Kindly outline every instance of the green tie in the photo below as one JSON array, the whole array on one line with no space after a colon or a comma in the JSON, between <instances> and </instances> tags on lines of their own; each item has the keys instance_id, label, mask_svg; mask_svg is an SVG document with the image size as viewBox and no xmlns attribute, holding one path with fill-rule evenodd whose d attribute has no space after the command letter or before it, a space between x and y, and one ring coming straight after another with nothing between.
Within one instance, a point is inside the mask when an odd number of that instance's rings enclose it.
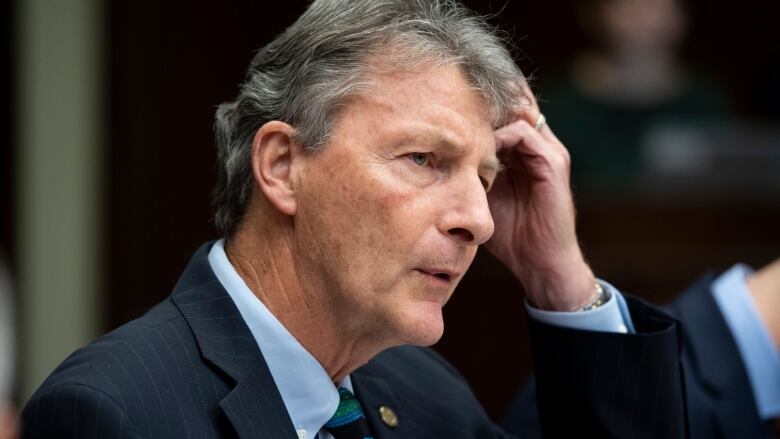
<instances>
[{"instance_id":1,"label":"green tie","mask_svg":"<svg viewBox=\"0 0 780 439\"><path fill-rule=\"evenodd\" d=\"M330 420L323 426L332 434L335 439L374 439L369 429L368 424L361 407L358 401L352 393L347 388L339 388L340 401L337 410Z\"/></svg>"}]
</instances>

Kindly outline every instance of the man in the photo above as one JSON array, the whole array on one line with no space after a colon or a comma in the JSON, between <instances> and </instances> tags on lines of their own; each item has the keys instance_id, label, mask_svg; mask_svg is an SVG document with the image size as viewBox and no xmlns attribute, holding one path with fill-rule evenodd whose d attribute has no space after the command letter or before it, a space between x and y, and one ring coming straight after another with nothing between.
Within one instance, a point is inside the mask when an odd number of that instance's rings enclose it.
<instances>
[{"instance_id":1,"label":"man","mask_svg":"<svg viewBox=\"0 0 780 439\"><path fill-rule=\"evenodd\" d=\"M225 239L204 245L192 259L170 297L143 316L74 353L42 385L23 410L23 433L30 437L216 437L383 438L502 437L506 435L490 421L457 371L425 347L437 341L443 332L442 308L472 261L478 246L483 243L521 279L528 295L543 426L550 435L589 434L598 436L683 437L686 429L680 368L678 327L673 319L596 281L577 244L569 182L568 153L547 126L521 74L501 42L485 24L453 2L441 0L318 0L285 32L255 55L237 100L219 107L216 125L220 179L216 193L216 223Z\"/></svg>"},{"instance_id":2,"label":"man","mask_svg":"<svg viewBox=\"0 0 780 439\"><path fill-rule=\"evenodd\" d=\"M684 336L683 364L685 373L686 396L691 438L762 438L780 435L780 259L755 272L740 263L718 276L706 274L666 308L683 322ZM532 379L510 405L504 424L506 429L527 438L542 437L535 402L535 389Z\"/></svg>"}]
</instances>

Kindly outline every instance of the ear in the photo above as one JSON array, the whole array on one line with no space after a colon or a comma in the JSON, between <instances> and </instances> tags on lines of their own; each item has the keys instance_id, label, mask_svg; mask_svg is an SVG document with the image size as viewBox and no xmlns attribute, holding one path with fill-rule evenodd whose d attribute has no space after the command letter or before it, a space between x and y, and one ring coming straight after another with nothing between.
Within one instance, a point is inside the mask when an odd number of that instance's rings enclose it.
<instances>
[{"instance_id":1,"label":"ear","mask_svg":"<svg viewBox=\"0 0 780 439\"><path fill-rule=\"evenodd\" d=\"M300 146L294 141L295 129L288 124L278 121L272 121L263 125L255 135L252 146L252 165L255 182L270 203L285 215L295 215L297 206L291 172L292 162Z\"/></svg>"}]
</instances>

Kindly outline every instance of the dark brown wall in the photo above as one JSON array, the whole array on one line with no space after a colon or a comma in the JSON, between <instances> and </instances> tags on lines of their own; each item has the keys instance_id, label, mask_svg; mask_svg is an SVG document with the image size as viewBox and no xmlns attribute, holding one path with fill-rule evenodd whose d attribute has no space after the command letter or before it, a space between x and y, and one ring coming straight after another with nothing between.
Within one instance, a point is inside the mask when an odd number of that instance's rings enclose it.
<instances>
[{"instance_id":1,"label":"dark brown wall","mask_svg":"<svg viewBox=\"0 0 780 439\"><path fill-rule=\"evenodd\" d=\"M210 219L209 195L215 179L211 122L215 105L233 97L253 52L292 22L304 7L304 1L278 3L247 1L224 3L200 1L125 0L110 2L110 93L108 230L106 246L109 250L108 313L111 328L135 317L167 295L188 258L201 242L216 238ZM707 268L724 268L738 258L757 265L770 261L780 242L775 230L780 218L777 203L764 202L723 205L715 203L680 202L673 204L630 200L607 203L580 203L580 232L585 250L597 272L626 290L657 300L668 299ZM447 330L438 348L466 375L491 414L496 416L529 370L530 365L520 287L490 256L482 251L446 310ZM751 81L778 40L772 16L760 1L699 0L691 3L696 34L687 50L694 61L710 65L735 95L740 108L747 113L759 113ZM583 42L569 2L474 1L468 2L483 12L502 11L498 21L512 33L520 49L520 66L540 77L560 69Z\"/></svg>"},{"instance_id":2,"label":"dark brown wall","mask_svg":"<svg viewBox=\"0 0 780 439\"><path fill-rule=\"evenodd\" d=\"M235 95L253 51L269 39L301 12L301 7L270 8L261 6L262 2L237 2L233 8L217 7L215 2L182 1L170 2L144 1L111 2L111 96L112 108L111 119L109 224L110 258L110 322L116 325L139 314L168 293L187 260L199 243L216 236L210 221L209 195L215 180L212 122L215 105Z\"/></svg>"}]
</instances>

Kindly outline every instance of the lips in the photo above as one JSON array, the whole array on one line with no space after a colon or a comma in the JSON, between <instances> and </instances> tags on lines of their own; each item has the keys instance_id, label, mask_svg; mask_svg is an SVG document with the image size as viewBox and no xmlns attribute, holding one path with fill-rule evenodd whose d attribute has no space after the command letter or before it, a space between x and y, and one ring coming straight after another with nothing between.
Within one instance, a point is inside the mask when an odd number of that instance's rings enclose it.
<instances>
[{"instance_id":1,"label":"lips","mask_svg":"<svg viewBox=\"0 0 780 439\"><path fill-rule=\"evenodd\" d=\"M442 282L450 283L457 279L461 275L457 271L445 268L435 267L426 267L424 268L418 268L417 271L423 274Z\"/></svg>"}]
</instances>

